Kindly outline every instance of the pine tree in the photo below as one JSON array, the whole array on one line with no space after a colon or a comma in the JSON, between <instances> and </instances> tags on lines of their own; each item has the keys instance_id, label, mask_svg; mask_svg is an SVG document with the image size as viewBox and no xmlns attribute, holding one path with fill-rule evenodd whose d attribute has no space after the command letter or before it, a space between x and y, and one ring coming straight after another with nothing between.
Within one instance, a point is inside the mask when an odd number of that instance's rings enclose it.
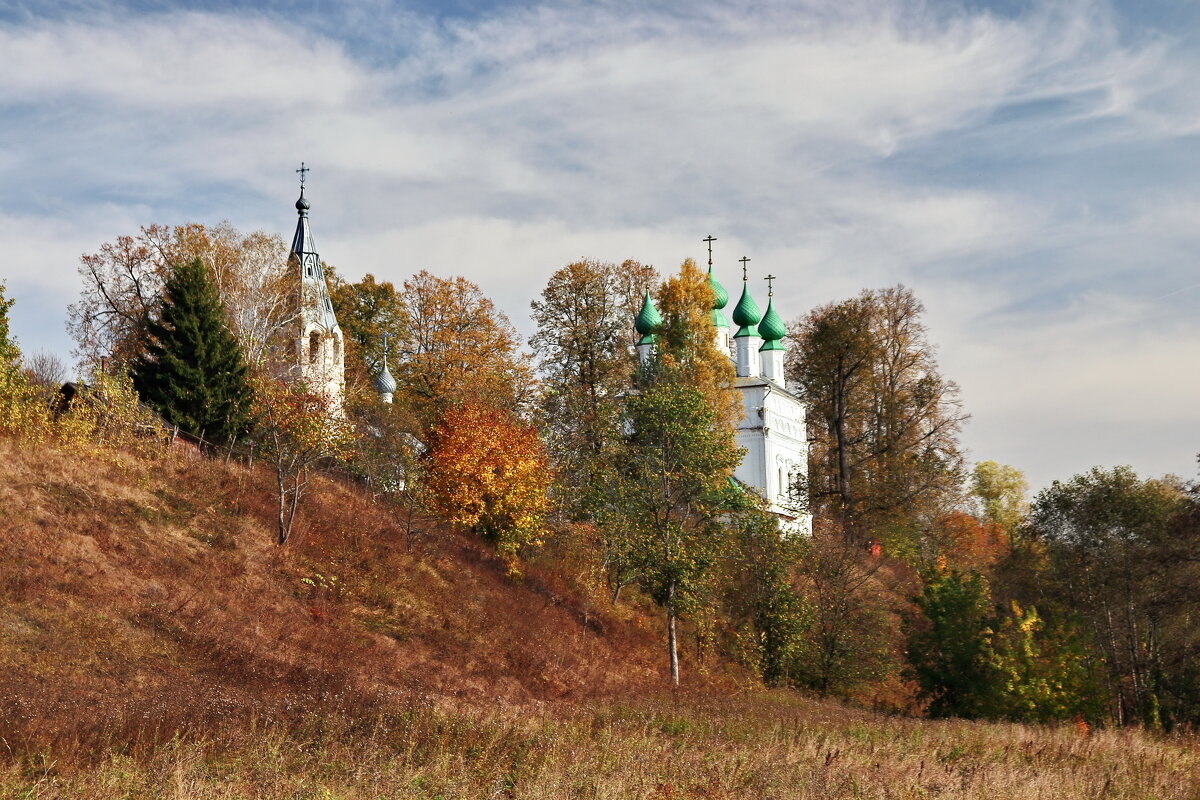
<instances>
[{"instance_id":1,"label":"pine tree","mask_svg":"<svg viewBox=\"0 0 1200 800\"><path fill-rule=\"evenodd\" d=\"M140 396L167 420L181 429L216 442L228 441L246 430L251 398L242 350L227 324L225 312L207 268L198 258L175 268L165 283L159 317L147 323L145 352L133 363L134 384Z\"/></svg>"}]
</instances>

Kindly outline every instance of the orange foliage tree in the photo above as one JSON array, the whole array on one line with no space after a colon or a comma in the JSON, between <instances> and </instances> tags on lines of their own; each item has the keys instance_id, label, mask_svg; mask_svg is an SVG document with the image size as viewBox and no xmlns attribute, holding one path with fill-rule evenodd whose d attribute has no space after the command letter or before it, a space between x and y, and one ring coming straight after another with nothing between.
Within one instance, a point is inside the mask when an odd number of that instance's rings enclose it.
<instances>
[{"instance_id":1,"label":"orange foliage tree","mask_svg":"<svg viewBox=\"0 0 1200 800\"><path fill-rule=\"evenodd\" d=\"M549 506L547 494L551 479L545 447L533 427L520 421L507 411L478 402L466 402L448 409L440 423L434 428L428 458L428 488L432 510L449 521L469 528L495 543L502 554L513 564L521 545L538 544L543 531L543 520Z\"/></svg>"},{"instance_id":2,"label":"orange foliage tree","mask_svg":"<svg viewBox=\"0 0 1200 800\"><path fill-rule=\"evenodd\" d=\"M410 402L418 417L429 423L438 419L442 411L460 402L478 403L514 411L529 394L534 381L528 357L519 351L520 340L510 321L475 284L461 277L440 278L423 270L405 282L402 289L403 311L409 324L401 331L404 337L394 343L397 360L395 376L398 383L397 402Z\"/></svg>"},{"instance_id":3,"label":"orange foliage tree","mask_svg":"<svg viewBox=\"0 0 1200 800\"><path fill-rule=\"evenodd\" d=\"M957 569L987 572L1009 551L1009 540L1003 528L995 522L987 519L981 519L962 511L951 511L938 519L934 533L940 544L940 554L946 557L947 562Z\"/></svg>"}]
</instances>

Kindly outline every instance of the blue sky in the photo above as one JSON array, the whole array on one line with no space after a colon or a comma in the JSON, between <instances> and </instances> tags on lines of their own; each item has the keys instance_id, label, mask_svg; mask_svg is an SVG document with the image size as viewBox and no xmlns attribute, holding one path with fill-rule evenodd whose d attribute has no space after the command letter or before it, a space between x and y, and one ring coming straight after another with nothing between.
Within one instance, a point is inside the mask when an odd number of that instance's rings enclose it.
<instances>
[{"instance_id":1,"label":"blue sky","mask_svg":"<svg viewBox=\"0 0 1200 800\"><path fill-rule=\"evenodd\" d=\"M577 258L638 258L670 270L713 233L722 280L735 284L737 257L749 255L753 272L780 274L778 304L789 318L862 289L904 282L922 298L944 373L959 383L972 418L963 436L973 458L992 458L1024 468L1036 487L1096 465L1130 464L1143 473L1193 476L1200 443L1199 371L1200 119L1200 4L1182 2L813 0L701 3L276 2L271 4L0 2L0 275L15 299L14 326L24 349L70 354L62 318L78 291L77 257L143 224L230 221L240 228L291 233L298 161L309 163L313 225L323 257L352 277L368 272L397 282L421 268L475 279L528 334L528 304L553 269Z\"/></svg>"}]
</instances>

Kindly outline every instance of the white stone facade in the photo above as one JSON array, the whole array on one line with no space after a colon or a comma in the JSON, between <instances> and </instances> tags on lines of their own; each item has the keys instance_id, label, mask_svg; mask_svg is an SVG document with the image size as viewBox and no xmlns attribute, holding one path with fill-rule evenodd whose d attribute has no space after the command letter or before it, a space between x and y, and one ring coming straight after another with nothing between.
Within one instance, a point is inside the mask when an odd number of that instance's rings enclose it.
<instances>
[{"instance_id":1,"label":"white stone facade","mask_svg":"<svg viewBox=\"0 0 1200 800\"><path fill-rule=\"evenodd\" d=\"M797 513L791 488L807 477L808 452L805 407L802 401L779 382L758 377L740 377L734 382L743 402L743 416L738 425L736 439L738 446L747 449L742 462L735 471L735 479L759 492L767 501L771 511L781 518L781 527L790 533L808 536L812 531L811 515Z\"/></svg>"}]
</instances>

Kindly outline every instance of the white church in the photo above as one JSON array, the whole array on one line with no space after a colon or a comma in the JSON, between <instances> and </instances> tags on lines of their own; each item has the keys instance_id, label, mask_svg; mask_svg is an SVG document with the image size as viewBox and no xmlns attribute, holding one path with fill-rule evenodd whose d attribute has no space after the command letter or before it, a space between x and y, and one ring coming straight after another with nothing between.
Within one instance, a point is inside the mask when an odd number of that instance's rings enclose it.
<instances>
[{"instance_id":1,"label":"white church","mask_svg":"<svg viewBox=\"0 0 1200 800\"><path fill-rule=\"evenodd\" d=\"M746 268L747 258L743 258L743 291L732 315L734 323L739 326L730 343L730 326L724 312L729 300L728 292L714 277L709 236L708 282L714 296L714 306L711 313L718 350L728 354L735 369L734 387L741 395L743 414L737 428L736 443L747 451L734 476L741 485L763 497L770 511L780 519L781 528L789 533L808 536L812 531L812 516L797 510L792 488L807 477L808 449L804 402L786 386L784 362L786 326L774 306L772 282L775 276L768 276L768 306L764 315L749 292ZM661 321L648 292L634 326L640 337L638 344L639 358L649 359Z\"/></svg>"},{"instance_id":2,"label":"white church","mask_svg":"<svg viewBox=\"0 0 1200 800\"><path fill-rule=\"evenodd\" d=\"M713 274L710 236L708 274L715 300L711 315L718 349L729 354L736 371L734 387L742 395L743 415L737 430L737 444L747 451L734 477L744 487L761 495L788 533L811 535L811 515L796 512L790 488L807 476L807 446L804 403L786 386L784 371L784 322L774 307L773 292L769 283L767 312L762 314L750 294L743 260L743 291L731 315L738 328L730 340L730 327L724 311L730 296ZM298 220L289 258L299 272L301 290L297 355L298 374L311 387L322 391L340 411L345 393L345 352L343 335L336 318L309 224L309 201L304 197L302 164L301 196L296 203ZM648 358L661 320L647 292L642 311L635 322L640 357ZM397 384L386 366L386 342L384 362L374 384L384 402L391 402Z\"/></svg>"}]
</instances>

